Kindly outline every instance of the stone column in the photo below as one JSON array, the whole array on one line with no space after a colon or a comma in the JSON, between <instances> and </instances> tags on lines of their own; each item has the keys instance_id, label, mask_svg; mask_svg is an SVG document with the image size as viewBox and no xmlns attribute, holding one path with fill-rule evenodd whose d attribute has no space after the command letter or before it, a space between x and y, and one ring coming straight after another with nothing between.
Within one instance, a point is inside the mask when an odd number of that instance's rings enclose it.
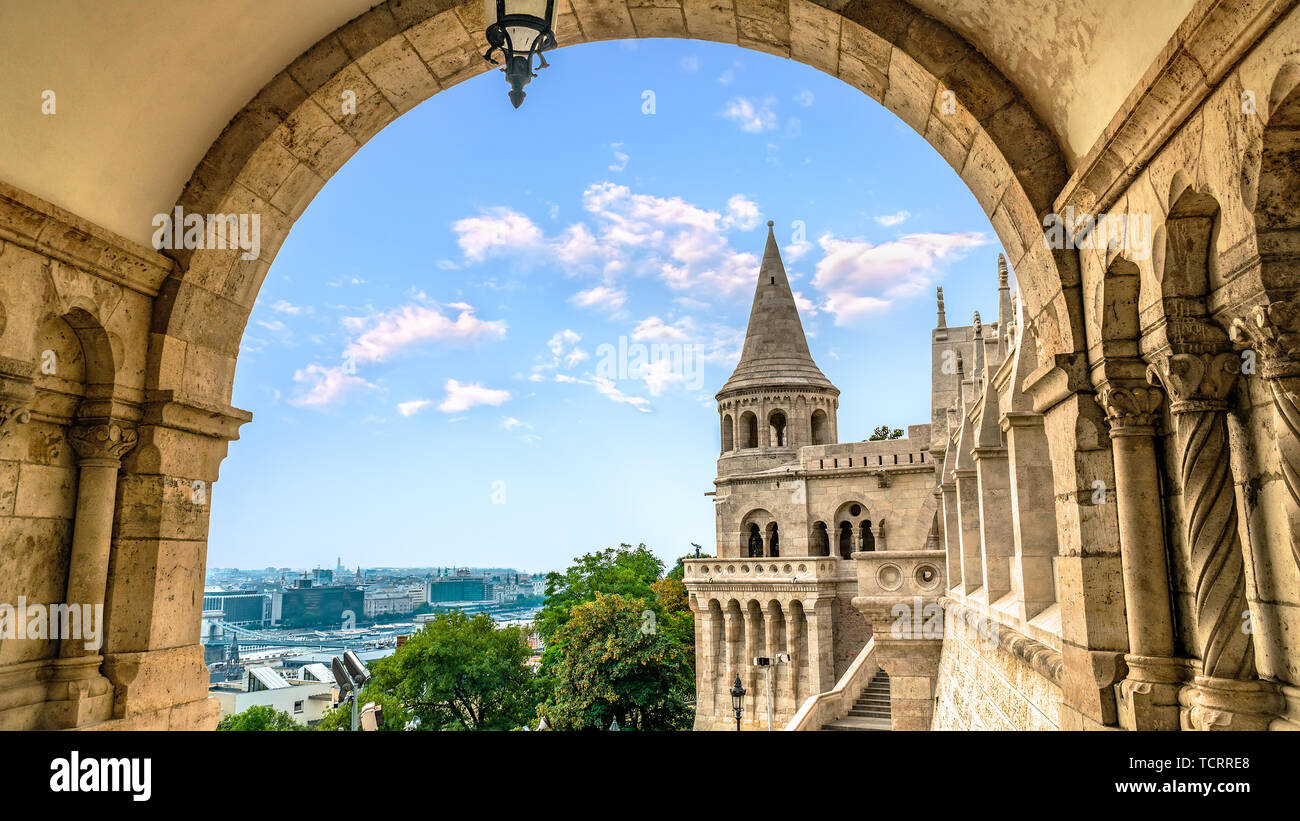
<instances>
[{"instance_id":1,"label":"stone column","mask_svg":"<svg viewBox=\"0 0 1300 821\"><path fill-rule=\"evenodd\" d=\"M1300 298L1287 301L1278 301L1252 308L1245 317L1234 320L1232 327L1232 339L1239 344L1250 344L1258 357L1257 370L1267 383L1272 400L1274 415L1273 429L1282 483L1287 491L1283 501L1292 560L1300 568Z\"/></svg>"},{"instance_id":2,"label":"stone column","mask_svg":"<svg viewBox=\"0 0 1300 821\"><path fill-rule=\"evenodd\" d=\"M976 447L972 454L976 466L982 577L981 583L985 590L987 601L992 604L1011 591L1011 562L1014 555L1014 539L1011 518L1010 483L1007 452L1005 448ZM991 393L986 400L997 396Z\"/></svg>"},{"instance_id":3,"label":"stone column","mask_svg":"<svg viewBox=\"0 0 1300 821\"><path fill-rule=\"evenodd\" d=\"M984 577L981 556L980 498L977 471L973 468L956 468L951 472L955 485L958 515L961 568L960 579L962 592L968 596L984 585Z\"/></svg>"},{"instance_id":4,"label":"stone column","mask_svg":"<svg viewBox=\"0 0 1300 821\"><path fill-rule=\"evenodd\" d=\"M113 697L110 682L99 672L105 636L105 604L119 472L122 457L137 444L137 432L111 419L100 423L81 424L72 428L67 437L78 455L78 492L64 604L78 611L79 632L60 641L59 658L54 664L46 706L47 721L54 727L75 727L106 720L112 715ZM90 639L90 631L100 630L97 647Z\"/></svg>"},{"instance_id":5,"label":"stone column","mask_svg":"<svg viewBox=\"0 0 1300 821\"><path fill-rule=\"evenodd\" d=\"M1125 657L1128 672L1121 686L1119 709L1121 725L1130 730L1178 730L1179 721L1178 698L1179 676L1172 659L1175 645L1166 556L1159 472L1154 438L1163 394L1157 387L1125 386L1109 382L1102 384L1098 398L1109 419L1115 466L1115 493L1123 571L1129 650Z\"/></svg>"},{"instance_id":6,"label":"stone column","mask_svg":"<svg viewBox=\"0 0 1300 821\"><path fill-rule=\"evenodd\" d=\"M1195 633L1203 667L1190 693L1184 695L1183 725L1190 729L1265 729L1278 705L1275 688L1257 680L1252 635L1244 628L1250 618L1245 593L1245 571L1228 441L1227 398L1240 374L1241 360L1233 353L1202 352L1205 346L1179 345L1195 352L1166 352L1155 357L1149 371L1150 378L1163 384L1170 397L1177 444L1176 480L1181 485L1185 543L1190 555L1189 577L1193 580Z\"/></svg>"},{"instance_id":7,"label":"stone column","mask_svg":"<svg viewBox=\"0 0 1300 821\"><path fill-rule=\"evenodd\" d=\"M941 500L944 522L943 532L946 561L946 571L949 587L961 589L961 568L960 521L957 502L956 487L949 474L940 487Z\"/></svg>"},{"instance_id":8,"label":"stone column","mask_svg":"<svg viewBox=\"0 0 1300 821\"><path fill-rule=\"evenodd\" d=\"M701 605L692 595L691 602L695 621L696 695L696 720L695 725L698 730L706 725L700 720L705 717L711 718L716 715L715 700L717 677L715 666L716 649L713 645L713 620L712 613L707 601Z\"/></svg>"},{"instance_id":9,"label":"stone column","mask_svg":"<svg viewBox=\"0 0 1300 821\"><path fill-rule=\"evenodd\" d=\"M740 662L743 671L742 676L747 692L745 718L756 727L765 726L766 716L765 711L766 707L764 674L755 667L752 660L764 653L762 611L754 602L750 600L743 609L744 631L744 655Z\"/></svg>"},{"instance_id":10,"label":"stone column","mask_svg":"<svg viewBox=\"0 0 1300 821\"><path fill-rule=\"evenodd\" d=\"M1057 528L1052 489L1052 469L1041 414L1024 411L1011 411L1004 415L1000 423L1007 441L1014 549L1014 569L1012 581L1021 620L1028 621L1056 602L1054 561L1057 551Z\"/></svg>"},{"instance_id":11,"label":"stone column","mask_svg":"<svg viewBox=\"0 0 1300 821\"><path fill-rule=\"evenodd\" d=\"M1033 400L1033 411L1041 414L1052 465L1052 485L1058 536L1057 577L1061 618L1062 688L1060 727L1064 730L1095 729L1118 724L1114 685L1123 678L1123 655L1128 649L1117 519L1114 504L1093 504L1096 480L1114 487L1112 453L1104 415L1094 397L1085 354L1077 352L1040 358L1041 364L1024 379L1024 391Z\"/></svg>"},{"instance_id":12,"label":"stone column","mask_svg":"<svg viewBox=\"0 0 1300 821\"><path fill-rule=\"evenodd\" d=\"M797 619L797 614L791 602L784 602L783 609L786 631L786 651L791 658L787 689L796 712L802 703L800 683L801 671L806 668L807 661L800 645L800 626Z\"/></svg>"},{"instance_id":13,"label":"stone column","mask_svg":"<svg viewBox=\"0 0 1300 821\"><path fill-rule=\"evenodd\" d=\"M810 695L826 692L834 687L832 619L830 598L819 598L804 601L804 610L808 628L808 648L810 681Z\"/></svg>"},{"instance_id":14,"label":"stone column","mask_svg":"<svg viewBox=\"0 0 1300 821\"><path fill-rule=\"evenodd\" d=\"M724 682L724 691L728 693L724 702L728 706L726 726L730 728L733 720L729 691L738 675L741 679L742 685L745 686L745 672L740 665L740 657L744 650L743 646L744 616L740 609L729 606L724 610L724 636L726 647L726 676ZM747 718L748 714L742 715L742 719Z\"/></svg>"},{"instance_id":15,"label":"stone column","mask_svg":"<svg viewBox=\"0 0 1300 821\"><path fill-rule=\"evenodd\" d=\"M102 670L115 687L114 720L105 729L212 729L219 718L219 705L209 696L207 674L197 628L201 620L209 515L219 466L240 426L251 419L251 414L226 406L215 406L177 399L170 390L148 393L138 428L139 444L123 461L106 598L108 632Z\"/></svg>"}]
</instances>

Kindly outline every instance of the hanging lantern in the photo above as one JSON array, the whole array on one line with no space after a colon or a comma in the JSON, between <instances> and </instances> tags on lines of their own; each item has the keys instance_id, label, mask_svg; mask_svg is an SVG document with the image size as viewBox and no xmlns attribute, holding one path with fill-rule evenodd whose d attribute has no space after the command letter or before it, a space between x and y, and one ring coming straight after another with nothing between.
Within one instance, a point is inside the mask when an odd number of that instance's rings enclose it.
<instances>
[{"instance_id":1,"label":"hanging lantern","mask_svg":"<svg viewBox=\"0 0 1300 821\"><path fill-rule=\"evenodd\" d=\"M500 51L504 60L504 72L511 88L508 96L516 109L521 105L526 95L522 88L535 76L533 62L535 55L538 60L537 70L549 67L541 52L555 48L557 44L553 28L555 0L484 0L487 39L489 47L483 56L489 63L498 64L492 53Z\"/></svg>"}]
</instances>

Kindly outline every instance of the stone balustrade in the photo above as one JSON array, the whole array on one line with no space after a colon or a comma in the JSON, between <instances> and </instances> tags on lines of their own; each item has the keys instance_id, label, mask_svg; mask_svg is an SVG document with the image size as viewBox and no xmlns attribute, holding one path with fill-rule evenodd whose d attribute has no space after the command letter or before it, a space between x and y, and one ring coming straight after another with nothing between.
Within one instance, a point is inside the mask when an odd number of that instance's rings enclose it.
<instances>
[{"instance_id":1,"label":"stone balustrade","mask_svg":"<svg viewBox=\"0 0 1300 821\"><path fill-rule=\"evenodd\" d=\"M835 581L844 575L843 560L833 557L803 557L792 557L729 559L684 559L684 582L689 586L702 583L771 582L795 583L802 582Z\"/></svg>"},{"instance_id":2,"label":"stone balustrade","mask_svg":"<svg viewBox=\"0 0 1300 821\"><path fill-rule=\"evenodd\" d=\"M856 552L852 554L858 577L858 594L853 604L861 610L865 607L880 607L887 610L892 604L918 597L930 600L936 599L946 591L945 556L944 550L921 550L917 551L892 551Z\"/></svg>"}]
</instances>

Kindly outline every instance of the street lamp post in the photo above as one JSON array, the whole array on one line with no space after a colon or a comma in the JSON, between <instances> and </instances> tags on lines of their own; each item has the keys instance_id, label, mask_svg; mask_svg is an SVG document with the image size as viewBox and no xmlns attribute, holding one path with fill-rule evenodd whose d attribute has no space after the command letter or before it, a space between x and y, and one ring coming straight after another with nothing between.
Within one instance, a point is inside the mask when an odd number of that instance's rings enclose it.
<instances>
[{"instance_id":1,"label":"street lamp post","mask_svg":"<svg viewBox=\"0 0 1300 821\"><path fill-rule=\"evenodd\" d=\"M773 715L774 711L773 702L772 677L775 667L780 664L785 664L789 662L789 654L781 653L773 657L755 657L753 661L754 665L763 669L765 676L768 728L769 732L773 730Z\"/></svg>"},{"instance_id":2,"label":"street lamp post","mask_svg":"<svg viewBox=\"0 0 1300 821\"><path fill-rule=\"evenodd\" d=\"M737 731L741 730L741 717L743 710L743 699L746 694L746 690L742 686L740 677L738 674L730 691L732 702L732 706L735 713Z\"/></svg>"},{"instance_id":3,"label":"street lamp post","mask_svg":"<svg viewBox=\"0 0 1300 821\"><path fill-rule=\"evenodd\" d=\"M533 57L539 59L538 70L549 66L541 52L557 47L557 43L553 28L556 0L484 0L486 27L485 34L489 47L483 58L494 65L498 62L492 55L499 50L504 60L504 72L511 87L509 97L515 108L519 108L526 95L523 89L536 75L533 70Z\"/></svg>"}]
</instances>

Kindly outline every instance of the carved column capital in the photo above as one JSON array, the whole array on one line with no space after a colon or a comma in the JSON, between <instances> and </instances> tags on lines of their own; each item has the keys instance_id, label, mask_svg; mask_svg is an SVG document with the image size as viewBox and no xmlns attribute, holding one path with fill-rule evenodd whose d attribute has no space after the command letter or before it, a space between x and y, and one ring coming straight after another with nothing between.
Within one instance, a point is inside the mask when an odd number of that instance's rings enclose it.
<instances>
[{"instance_id":1,"label":"carved column capital","mask_svg":"<svg viewBox=\"0 0 1300 821\"><path fill-rule=\"evenodd\" d=\"M69 431L68 438L82 461L91 460L109 460L118 461L137 444L139 434L133 429L111 422L110 423L94 424L76 426Z\"/></svg>"},{"instance_id":2,"label":"carved column capital","mask_svg":"<svg viewBox=\"0 0 1300 821\"><path fill-rule=\"evenodd\" d=\"M1122 385L1106 382L1098 392L1098 401L1106 414L1112 437L1130 435L1154 435L1155 427L1159 419L1159 410L1164 398L1164 392L1160 387L1152 385Z\"/></svg>"},{"instance_id":3,"label":"carved column capital","mask_svg":"<svg viewBox=\"0 0 1300 821\"><path fill-rule=\"evenodd\" d=\"M1148 368L1147 375L1149 384L1162 386L1169 394L1171 412L1175 414L1194 412L1221 412L1227 410L1227 397L1236 383L1241 371L1241 360L1234 352L1200 353L1167 352L1157 356Z\"/></svg>"},{"instance_id":4,"label":"carved column capital","mask_svg":"<svg viewBox=\"0 0 1300 821\"><path fill-rule=\"evenodd\" d=\"M1260 374L1267 378L1275 378L1300 376L1300 299L1274 301L1266 305L1253 305L1244 315L1233 319L1229 335L1236 345L1253 349L1261 360Z\"/></svg>"}]
</instances>

